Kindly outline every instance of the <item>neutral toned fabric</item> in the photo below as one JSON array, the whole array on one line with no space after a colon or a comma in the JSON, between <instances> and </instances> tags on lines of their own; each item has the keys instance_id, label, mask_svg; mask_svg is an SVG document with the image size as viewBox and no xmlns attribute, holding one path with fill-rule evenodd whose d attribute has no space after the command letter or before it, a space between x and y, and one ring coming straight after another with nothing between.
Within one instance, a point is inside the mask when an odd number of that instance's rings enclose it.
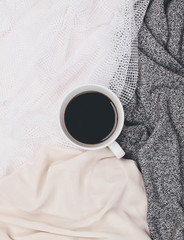
<instances>
[{"instance_id":1,"label":"neutral toned fabric","mask_svg":"<svg viewBox=\"0 0 184 240\"><path fill-rule=\"evenodd\" d=\"M114 157L109 149L83 152L76 150L67 151L55 147L48 149L43 149L38 156L37 160L31 165L25 165L11 175L1 178L0 183L0 240L71 240L78 239L82 240L86 239L133 240L150 240L146 218L147 212L147 200L141 175L134 161L123 159L120 160Z\"/></svg>"},{"instance_id":2,"label":"neutral toned fabric","mask_svg":"<svg viewBox=\"0 0 184 240\"><path fill-rule=\"evenodd\" d=\"M64 95L73 88L81 84L94 83L110 87L120 97L124 103L130 100L136 87L138 67L137 34L149 0L25 0L2 0L0 4L0 157L0 176L8 174L23 163L32 161L35 156L35 152L44 144L56 144L60 146L67 146L74 147L62 134L59 127L59 109ZM123 96L120 92L124 89Z\"/></svg>"},{"instance_id":3,"label":"neutral toned fabric","mask_svg":"<svg viewBox=\"0 0 184 240\"><path fill-rule=\"evenodd\" d=\"M122 146L127 154L125 157L137 160L143 175L148 198L148 220L151 236L153 240L184 240L184 0L152 0L149 6L143 25L139 34L140 61L139 66L139 77L138 86L134 96L129 104L125 108L125 125L120 140Z\"/></svg>"}]
</instances>

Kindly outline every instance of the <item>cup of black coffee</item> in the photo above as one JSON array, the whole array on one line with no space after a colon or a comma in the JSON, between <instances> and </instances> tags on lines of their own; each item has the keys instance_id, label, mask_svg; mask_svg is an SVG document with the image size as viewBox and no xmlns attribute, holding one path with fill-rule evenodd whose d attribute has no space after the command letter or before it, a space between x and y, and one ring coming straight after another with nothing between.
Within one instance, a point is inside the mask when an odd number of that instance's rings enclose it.
<instances>
[{"instance_id":1,"label":"cup of black coffee","mask_svg":"<svg viewBox=\"0 0 184 240\"><path fill-rule=\"evenodd\" d=\"M94 150L106 147L109 147L115 155L115 156L119 158L123 157L125 153L118 143L115 141L119 135L123 127L124 121L124 113L122 105L118 98L112 91L105 87L98 85L85 85L77 88L68 93L65 97L61 106L59 118L61 128L64 133L68 139L70 141L75 145L83 149L90 150Z\"/></svg>"}]
</instances>

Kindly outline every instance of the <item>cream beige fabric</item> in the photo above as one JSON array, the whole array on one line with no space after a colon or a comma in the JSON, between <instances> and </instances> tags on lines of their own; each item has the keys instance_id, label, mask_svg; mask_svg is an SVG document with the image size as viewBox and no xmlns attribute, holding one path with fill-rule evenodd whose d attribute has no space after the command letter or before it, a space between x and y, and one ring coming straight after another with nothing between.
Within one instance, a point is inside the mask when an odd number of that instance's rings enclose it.
<instances>
[{"instance_id":1,"label":"cream beige fabric","mask_svg":"<svg viewBox=\"0 0 184 240\"><path fill-rule=\"evenodd\" d=\"M0 240L84 240L88 239L93 240L101 239L118 240L150 240L146 218L147 212L147 201L142 179L141 175L134 161L123 159L119 160L114 157L110 150L106 149L95 151L88 151L84 152L76 150L67 151L54 147L50 149L43 149L40 153L37 160L31 165L27 165L22 167L11 175L4 177L0 180Z\"/></svg>"}]
</instances>

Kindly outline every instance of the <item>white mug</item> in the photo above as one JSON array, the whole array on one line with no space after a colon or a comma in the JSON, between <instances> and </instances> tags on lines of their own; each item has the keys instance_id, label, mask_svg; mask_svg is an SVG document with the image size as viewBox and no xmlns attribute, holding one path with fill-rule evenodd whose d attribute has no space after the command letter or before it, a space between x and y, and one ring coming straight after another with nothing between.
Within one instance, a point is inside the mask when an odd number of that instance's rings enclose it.
<instances>
[{"instance_id":1,"label":"white mug","mask_svg":"<svg viewBox=\"0 0 184 240\"><path fill-rule=\"evenodd\" d=\"M95 150L107 147L111 148L110 149L114 154L117 158L122 158L125 154L125 153L121 147L116 141L116 140L120 133L123 127L124 123L124 113L122 105L119 99L112 91L105 87L100 85L91 84L89 85L83 85L79 87L74 89L71 91L65 96L61 106L59 117L59 120L61 128L65 135L71 143L82 149L89 150ZM67 130L64 119L65 111L66 108L70 101L76 96L84 92L87 92L94 91L102 94L108 97L113 103L116 108L118 119L115 131L112 134L109 138L102 142L95 144L87 144L80 142L72 137Z\"/></svg>"}]
</instances>

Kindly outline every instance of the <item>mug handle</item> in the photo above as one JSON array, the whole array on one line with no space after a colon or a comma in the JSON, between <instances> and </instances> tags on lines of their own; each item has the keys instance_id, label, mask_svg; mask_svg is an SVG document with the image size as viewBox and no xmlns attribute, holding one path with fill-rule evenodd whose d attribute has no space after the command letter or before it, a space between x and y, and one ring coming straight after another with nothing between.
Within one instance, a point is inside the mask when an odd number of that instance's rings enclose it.
<instances>
[{"instance_id":1,"label":"mug handle","mask_svg":"<svg viewBox=\"0 0 184 240\"><path fill-rule=\"evenodd\" d=\"M124 150L123 150L119 144L115 141L108 146L109 148L114 154L118 159L122 158L125 154Z\"/></svg>"}]
</instances>

